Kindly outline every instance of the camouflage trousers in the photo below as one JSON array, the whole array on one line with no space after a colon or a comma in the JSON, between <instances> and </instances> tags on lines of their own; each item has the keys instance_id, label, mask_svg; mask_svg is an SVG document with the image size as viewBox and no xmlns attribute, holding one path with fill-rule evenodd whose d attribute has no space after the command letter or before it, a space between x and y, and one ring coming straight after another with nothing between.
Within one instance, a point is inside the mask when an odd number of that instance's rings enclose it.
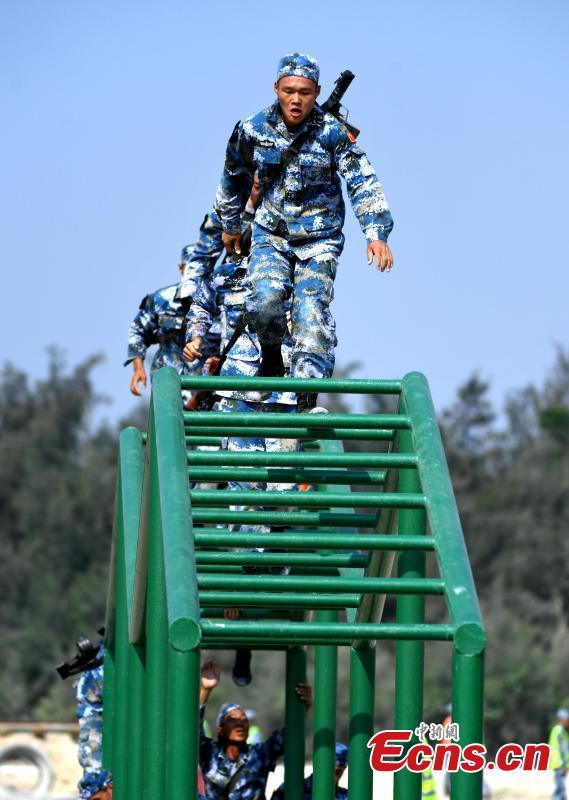
<instances>
[{"instance_id":1,"label":"camouflage trousers","mask_svg":"<svg viewBox=\"0 0 569 800\"><path fill-rule=\"evenodd\" d=\"M331 377L334 366L334 349L336 344L335 325L330 309L338 261L344 245L344 236L340 233L317 240L300 239L292 241L268 231L258 225L253 225L252 247L248 270L252 293L247 300L247 311L262 345L277 345L281 343L287 330L285 303L292 296L291 312L293 347L291 362L291 377Z\"/></svg>"},{"instance_id":2,"label":"camouflage trousers","mask_svg":"<svg viewBox=\"0 0 569 800\"><path fill-rule=\"evenodd\" d=\"M222 441L222 448L234 452L289 452L298 450L298 440L254 437L228 437ZM239 399L222 398L218 405L218 410L225 412L260 412L268 415L272 412L291 413L296 412L296 406L277 403L270 404L259 402L251 402ZM255 490L266 491L291 491L297 488L296 484L290 483L267 483L251 480L253 481L228 481L229 490L237 490L250 491ZM229 526L233 530L260 532L270 532L270 526L264 525L247 524L239 526L235 525ZM231 510L240 511L268 511L269 507L231 505Z\"/></svg>"}]
</instances>

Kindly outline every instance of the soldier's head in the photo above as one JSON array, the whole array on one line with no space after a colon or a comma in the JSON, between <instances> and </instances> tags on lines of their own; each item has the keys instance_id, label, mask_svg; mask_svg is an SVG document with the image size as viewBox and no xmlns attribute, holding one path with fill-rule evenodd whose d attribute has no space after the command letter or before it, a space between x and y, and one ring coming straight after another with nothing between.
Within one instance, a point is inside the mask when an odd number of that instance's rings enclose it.
<instances>
[{"instance_id":1,"label":"soldier's head","mask_svg":"<svg viewBox=\"0 0 569 800\"><path fill-rule=\"evenodd\" d=\"M294 53L286 56L281 59L278 66L277 77L274 87L280 106L285 124L291 129L299 125L311 114L320 91L319 78L319 66L314 58L306 54Z\"/></svg>"},{"instance_id":2,"label":"soldier's head","mask_svg":"<svg viewBox=\"0 0 569 800\"><path fill-rule=\"evenodd\" d=\"M348 747L342 743L337 742L335 748L335 783L338 784L347 766L348 760Z\"/></svg>"},{"instance_id":3,"label":"soldier's head","mask_svg":"<svg viewBox=\"0 0 569 800\"><path fill-rule=\"evenodd\" d=\"M232 744L244 744L247 740L249 732L249 721L245 710L237 704L227 704L221 707L217 717L217 731L218 737L223 739Z\"/></svg>"},{"instance_id":4,"label":"soldier's head","mask_svg":"<svg viewBox=\"0 0 569 800\"><path fill-rule=\"evenodd\" d=\"M191 245L188 245L182 249L180 261L178 267L180 274L183 276L186 265L191 261L193 249Z\"/></svg>"},{"instance_id":5,"label":"soldier's head","mask_svg":"<svg viewBox=\"0 0 569 800\"><path fill-rule=\"evenodd\" d=\"M564 708L560 708L557 712L557 717L561 725L567 730L569 730L569 710Z\"/></svg>"}]
</instances>

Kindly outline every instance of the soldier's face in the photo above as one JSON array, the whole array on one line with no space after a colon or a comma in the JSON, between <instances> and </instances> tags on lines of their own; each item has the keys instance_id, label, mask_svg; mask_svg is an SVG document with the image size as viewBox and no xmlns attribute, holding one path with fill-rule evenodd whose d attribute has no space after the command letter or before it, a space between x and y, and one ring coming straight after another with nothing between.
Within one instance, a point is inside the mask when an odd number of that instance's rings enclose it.
<instances>
[{"instance_id":1,"label":"soldier's face","mask_svg":"<svg viewBox=\"0 0 569 800\"><path fill-rule=\"evenodd\" d=\"M289 127L295 127L301 124L309 115L313 108L321 88L310 79L303 77L287 76L281 78L274 86L281 109L285 123Z\"/></svg>"},{"instance_id":2,"label":"soldier's face","mask_svg":"<svg viewBox=\"0 0 569 800\"><path fill-rule=\"evenodd\" d=\"M240 709L234 709L225 716L221 727L223 735L228 741L235 742L246 742L249 731L249 722L245 713Z\"/></svg>"}]
</instances>

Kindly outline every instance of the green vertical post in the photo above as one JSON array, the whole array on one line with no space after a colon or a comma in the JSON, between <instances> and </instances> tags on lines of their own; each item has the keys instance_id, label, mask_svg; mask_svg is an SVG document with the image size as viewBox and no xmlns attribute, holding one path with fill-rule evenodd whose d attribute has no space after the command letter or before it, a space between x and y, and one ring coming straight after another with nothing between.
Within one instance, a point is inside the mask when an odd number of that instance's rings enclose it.
<instances>
[{"instance_id":1,"label":"green vertical post","mask_svg":"<svg viewBox=\"0 0 569 800\"><path fill-rule=\"evenodd\" d=\"M114 704L113 757L113 794L117 800L126 800L127 792L129 764L127 746L128 716L128 687L129 683L128 664L129 660L128 623L124 537L123 515L119 512L116 560L116 577L115 648Z\"/></svg>"},{"instance_id":2,"label":"green vertical post","mask_svg":"<svg viewBox=\"0 0 569 800\"><path fill-rule=\"evenodd\" d=\"M373 775L370 765L367 744L374 732L375 658L375 647L350 648L350 709L348 771L348 800L373 800Z\"/></svg>"},{"instance_id":3,"label":"green vertical post","mask_svg":"<svg viewBox=\"0 0 569 800\"><path fill-rule=\"evenodd\" d=\"M395 724L396 729L414 729L422 722L423 708L424 652L424 643L420 641L398 641L396 647ZM396 620L398 624L415 624L424 622L424 595L401 595L397 597ZM394 800L420 800L421 794L422 775L404 769L394 774ZM425 578L425 553L418 550L400 553L398 560L398 576L402 578ZM399 535L417 535L425 532L426 516L423 509L400 509L398 515ZM399 492L421 492L421 486L417 469L400 469L398 487ZM400 453L411 453L413 449L412 436L410 430L402 430L399 437Z\"/></svg>"},{"instance_id":4,"label":"green vertical post","mask_svg":"<svg viewBox=\"0 0 569 800\"><path fill-rule=\"evenodd\" d=\"M144 800L165 800L165 755L167 688L167 611L160 509L160 499L157 472L155 444L151 440L150 447L151 456L148 518L148 558L146 624L146 732L144 770ZM153 421L153 412L151 407L151 428Z\"/></svg>"},{"instance_id":5,"label":"green vertical post","mask_svg":"<svg viewBox=\"0 0 569 800\"><path fill-rule=\"evenodd\" d=\"M315 689L314 708L313 763L314 769L313 800L333 800L334 796L336 721L337 683L337 647L333 645L320 645L315 648L315 672L314 685ZM333 623L337 621L337 612L332 610L323 610L316 613L316 622Z\"/></svg>"},{"instance_id":6,"label":"green vertical post","mask_svg":"<svg viewBox=\"0 0 569 800\"><path fill-rule=\"evenodd\" d=\"M113 766L113 738L114 716L114 706L115 694L114 690L115 678L115 670L114 655L111 649L105 648L104 661L104 676L103 699L103 706L105 710L103 717L103 767L112 772ZM114 650L114 643L112 647Z\"/></svg>"},{"instance_id":7,"label":"green vertical post","mask_svg":"<svg viewBox=\"0 0 569 800\"><path fill-rule=\"evenodd\" d=\"M453 651L452 719L453 723L459 723L459 741L462 748L470 743L483 743L483 703L484 681L484 651L474 655L464 655L455 647ZM479 800L482 796L482 785L483 773L466 773L459 771L451 776L451 800Z\"/></svg>"},{"instance_id":8,"label":"green vertical post","mask_svg":"<svg viewBox=\"0 0 569 800\"><path fill-rule=\"evenodd\" d=\"M139 645L129 645L129 661L128 710L128 722L127 739L129 774L127 786L127 800L140 800L143 792L144 760L144 739L143 732L145 728L145 652L143 647Z\"/></svg>"},{"instance_id":9,"label":"green vertical post","mask_svg":"<svg viewBox=\"0 0 569 800\"><path fill-rule=\"evenodd\" d=\"M200 649L181 652L176 650L170 645L168 651L168 729L167 736L168 742L166 772L166 797L193 800L197 797L197 774L199 743L199 697L200 675Z\"/></svg>"},{"instance_id":10,"label":"green vertical post","mask_svg":"<svg viewBox=\"0 0 569 800\"><path fill-rule=\"evenodd\" d=\"M303 647L295 646L288 648L286 656L285 747L284 759L285 773L285 793L287 800L303 800L304 796L303 784L304 780L306 707L296 693L296 685L306 682L306 653Z\"/></svg>"}]
</instances>

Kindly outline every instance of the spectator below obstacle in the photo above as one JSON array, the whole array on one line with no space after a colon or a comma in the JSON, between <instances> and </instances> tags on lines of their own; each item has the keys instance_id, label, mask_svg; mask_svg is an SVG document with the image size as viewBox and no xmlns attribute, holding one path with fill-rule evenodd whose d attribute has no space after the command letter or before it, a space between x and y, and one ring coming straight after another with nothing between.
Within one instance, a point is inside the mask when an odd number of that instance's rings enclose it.
<instances>
[{"instance_id":1,"label":"spectator below obstacle","mask_svg":"<svg viewBox=\"0 0 569 800\"><path fill-rule=\"evenodd\" d=\"M204 777L207 800L264 800L268 775L275 767L277 759L284 753L284 727L279 728L264 742L248 745L249 721L245 710L237 704L228 703L221 707L217 716L216 725L217 739L211 739L205 736L202 725L200 737L200 764ZM200 717L203 722L205 707L211 693L220 682L220 674L214 661L208 661L201 666ZM305 703L307 710L312 706L312 691L310 685L301 683L296 686L297 701Z\"/></svg>"}]
</instances>

